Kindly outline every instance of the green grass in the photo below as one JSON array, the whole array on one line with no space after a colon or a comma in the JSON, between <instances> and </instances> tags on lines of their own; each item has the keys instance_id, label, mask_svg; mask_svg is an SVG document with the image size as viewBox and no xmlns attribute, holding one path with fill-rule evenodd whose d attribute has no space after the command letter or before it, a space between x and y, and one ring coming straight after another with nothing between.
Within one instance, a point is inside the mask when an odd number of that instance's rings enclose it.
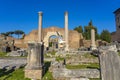
<instances>
[{"instance_id":1,"label":"green grass","mask_svg":"<svg viewBox=\"0 0 120 80\"><path fill-rule=\"evenodd\" d=\"M88 64L83 64L75 65L71 65L67 64L66 67L68 69L99 69L99 64L97 63L86 63Z\"/></svg>"},{"instance_id":2,"label":"green grass","mask_svg":"<svg viewBox=\"0 0 120 80\"><path fill-rule=\"evenodd\" d=\"M119 57L120 56L120 52L118 52Z\"/></svg>"},{"instance_id":3,"label":"green grass","mask_svg":"<svg viewBox=\"0 0 120 80\"><path fill-rule=\"evenodd\" d=\"M7 70L3 69L5 70L1 69L0 70L0 80L30 80L32 79L25 78L24 73L24 68L18 68L20 69L12 70ZM42 79L43 80L54 80L51 72L49 72L50 62L45 62L45 73Z\"/></svg>"},{"instance_id":4,"label":"green grass","mask_svg":"<svg viewBox=\"0 0 120 80\"><path fill-rule=\"evenodd\" d=\"M90 78L90 80L102 80L99 78Z\"/></svg>"},{"instance_id":5,"label":"green grass","mask_svg":"<svg viewBox=\"0 0 120 80\"><path fill-rule=\"evenodd\" d=\"M42 80L54 80L54 79L51 72L47 71L45 75L43 76Z\"/></svg>"},{"instance_id":6,"label":"green grass","mask_svg":"<svg viewBox=\"0 0 120 80\"><path fill-rule=\"evenodd\" d=\"M85 53L83 56L86 58L98 58L96 56L92 55L89 53Z\"/></svg>"},{"instance_id":7,"label":"green grass","mask_svg":"<svg viewBox=\"0 0 120 80\"><path fill-rule=\"evenodd\" d=\"M49 69L51 62L47 62L49 61L45 62L45 73L42 79L43 80L54 80L51 72L49 72Z\"/></svg>"},{"instance_id":8,"label":"green grass","mask_svg":"<svg viewBox=\"0 0 120 80\"><path fill-rule=\"evenodd\" d=\"M19 68L21 69L18 69L14 71L10 70L12 71L8 70L10 71L0 70L1 75L0 73L0 80L22 80L20 79L25 80L31 80L29 79L24 77L24 73L23 68Z\"/></svg>"},{"instance_id":9,"label":"green grass","mask_svg":"<svg viewBox=\"0 0 120 80\"><path fill-rule=\"evenodd\" d=\"M55 55L56 51L51 51L53 52L48 52L47 54Z\"/></svg>"},{"instance_id":10,"label":"green grass","mask_svg":"<svg viewBox=\"0 0 120 80\"><path fill-rule=\"evenodd\" d=\"M55 55L56 51L53 51L49 54L54 55Z\"/></svg>"},{"instance_id":11,"label":"green grass","mask_svg":"<svg viewBox=\"0 0 120 80\"><path fill-rule=\"evenodd\" d=\"M49 54L53 56L55 56L55 53L57 52L53 51L51 52L47 52L49 53L44 54L44 57L49 58L50 56L46 54Z\"/></svg>"},{"instance_id":12,"label":"green grass","mask_svg":"<svg viewBox=\"0 0 120 80\"><path fill-rule=\"evenodd\" d=\"M6 57L7 53L3 52L0 52L0 57Z\"/></svg>"},{"instance_id":13,"label":"green grass","mask_svg":"<svg viewBox=\"0 0 120 80\"><path fill-rule=\"evenodd\" d=\"M57 62L62 61L65 59L62 57L58 56L57 58L56 56L56 61L59 61Z\"/></svg>"}]
</instances>

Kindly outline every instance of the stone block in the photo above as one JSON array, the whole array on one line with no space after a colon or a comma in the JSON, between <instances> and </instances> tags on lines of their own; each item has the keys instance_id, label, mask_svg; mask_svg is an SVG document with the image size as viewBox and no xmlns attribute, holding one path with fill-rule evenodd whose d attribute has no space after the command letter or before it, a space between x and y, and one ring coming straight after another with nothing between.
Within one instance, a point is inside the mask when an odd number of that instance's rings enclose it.
<instances>
[{"instance_id":1,"label":"stone block","mask_svg":"<svg viewBox=\"0 0 120 80\"><path fill-rule=\"evenodd\" d=\"M43 71L42 69L38 70L25 70L25 77L27 78L36 79L40 79L41 80L42 79Z\"/></svg>"}]
</instances>

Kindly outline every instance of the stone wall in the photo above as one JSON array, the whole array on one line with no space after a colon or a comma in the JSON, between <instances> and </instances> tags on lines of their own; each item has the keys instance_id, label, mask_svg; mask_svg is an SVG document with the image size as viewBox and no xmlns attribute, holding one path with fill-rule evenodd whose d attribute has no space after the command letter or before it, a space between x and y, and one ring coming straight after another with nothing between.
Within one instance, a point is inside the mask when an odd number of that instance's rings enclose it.
<instances>
[{"instance_id":1,"label":"stone wall","mask_svg":"<svg viewBox=\"0 0 120 80\"><path fill-rule=\"evenodd\" d=\"M16 58L11 57L9 58L0 58L0 68L4 68L6 66L10 67L14 67L19 68L21 66L25 65L27 63L27 59L25 58L20 58L16 57Z\"/></svg>"},{"instance_id":2,"label":"stone wall","mask_svg":"<svg viewBox=\"0 0 120 80\"><path fill-rule=\"evenodd\" d=\"M66 57L66 64L72 64L73 65L85 63L99 63L98 57L95 57L93 58L90 53L85 53L81 54L77 53L78 54L69 54L69 57ZM70 57L71 56L73 57Z\"/></svg>"},{"instance_id":3,"label":"stone wall","mask_svg":"<svg viewBox=\"0 0 120 80\"><path fill-rule=\"evenodd\" d=\"M19 48L27 48L27 43L23 41L25 40L23 39L15 39L15 44L14 42L15 46L17 46Z\"/></svg>"},{"instance_id":4,"label":"stone wall","mask_svg":"<svg viewBox=\"0 0 120 80\"><path fill-rule=\"evenodd\" d=\"M70 48L79 48L81 43L80 42L81 39L83 39L82 34L78 33L77 31L69 30L69 37L68 35L69 39L68 38L69 42L68 43ZM46 36L48 32L55 32L56 34L56 32L60 33L61 36L62 34L63 40L65 35L64 36L65 31L64 28L60 28L56 27L53 26L53 27L46 28L42 30L42 40L43 38L43 41ZM27 35L26 35L24 39L24 43L27 43L29 41L37 41L38 39L38 30L34 30L32 31ZM53 36L52 34L51 36ZM47 39L48 41L48 38ZM46 40L45 39L45 41L46 41ZM47 46L46 45L46 47L47 47Z\"/></svg>"},{"instance_id":5,"label":"stone wall","mask_svg":"<svg viewBox=\"0 0 120 80\"><path fill-rule=\"evenodd\" d=\"M112 49L114 51L110 51L112 50L110 49L106 51L106 49L102 50L102 53L99 55L100 59L101 73L102 80L120 80L120 57L117 52Z\"/></svg>"},{"instance_id":6,"label":"stone wall","mask_svg":"<svg viewBox=\"0 0 120 80\"><path fill-rule=\"evenodd\" d=\"M119 41L120 43L120 31L115 31L117 32L113 32L111 36L112 37L112 41Z\"/></svg>"},{"instance_id":7,"label":"stone wall","mask_svg":"<svg viewBox=\"0 0 120 80\"><path fill-rule=\"evenodd\" d=\"M60 69L54 69L52 73L54 78L57 80L60 78L70 78L74 77L75 79L75 77L80 78L80 77L85 78L100 78L100 74L99 70L95 69L73 69L73 70L62 68L58 68Z\"/></svg>"},{"instance_id":8,"label":"stone wall","mask_svg":"<svg viewBox=\"0 0 120 80\"><path fill-rule=\"evenodd\" d=\"M27 62L27 58L17 57L9 57L5 58L0 58L0 68L2 68L6 66L13 66L20 67L21 65L25 65ZM44 61L52 61L56 59L53 58L44 58Z\"/></svg>"}]
</instances>

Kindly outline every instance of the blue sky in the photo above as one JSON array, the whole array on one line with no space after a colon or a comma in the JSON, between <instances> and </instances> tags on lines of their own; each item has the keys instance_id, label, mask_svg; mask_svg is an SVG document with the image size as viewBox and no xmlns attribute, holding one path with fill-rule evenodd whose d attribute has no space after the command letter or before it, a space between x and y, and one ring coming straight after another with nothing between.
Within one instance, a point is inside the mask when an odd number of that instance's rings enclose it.
<instances>
[{"instance_id":1,"label":"blue sky","mask_svg":"<svg viewBox=\"0 0 120 80\"><path fill-rule=\"evenodd\" d=\"M3 32L18 30L22 30L28 34L31 30L39 28L38 27L38 12L41 11L43 12L43 28L45 28L51 26L57 26L63 28L64 26L64 12L67 11L68 11L69 15L69 29L73 29L77 26L82 25L83 27L86 25L88 25L88 23L91 19L93 21L93 25L97 27L99 33L104 29L106 29L110 31L111 32L116 30L115 25L115 21L113 12L118 8L120 8L120 0L0 0L0 33Z\"/></svg>"}]
</instances>

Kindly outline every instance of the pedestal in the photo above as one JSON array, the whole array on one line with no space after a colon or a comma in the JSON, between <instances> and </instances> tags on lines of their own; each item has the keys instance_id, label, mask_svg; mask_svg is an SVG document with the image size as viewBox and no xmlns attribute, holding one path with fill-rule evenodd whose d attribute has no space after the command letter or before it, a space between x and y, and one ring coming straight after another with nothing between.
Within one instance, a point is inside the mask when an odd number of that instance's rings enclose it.
<instances>
[{"instance_id":1,"label":"pedestal","mask_svg":"<svg viewBox=\"0 0 120 80\"><path fill-rule=\"evenodd\" d=\"M44 58L43 54L44 48L44 44L42 43L30 42L32 43L28 43L28 51L27 64L25 68L25 77L33 79L33 80L42 79L43 72L44 60L43 62Z\"/></svg>"},{"instance_id":2,"label":"pedestal","mask_svg":"<svg viewBox=\"0 0 120 80\"><path fill-rule=\"evenodd\" d=\"M43 71L42 69L38 70L25 70L25 77L33 79L37 80L35 79L40 79L41 80L42 79Z\"/></svg>"}]
</instances>

